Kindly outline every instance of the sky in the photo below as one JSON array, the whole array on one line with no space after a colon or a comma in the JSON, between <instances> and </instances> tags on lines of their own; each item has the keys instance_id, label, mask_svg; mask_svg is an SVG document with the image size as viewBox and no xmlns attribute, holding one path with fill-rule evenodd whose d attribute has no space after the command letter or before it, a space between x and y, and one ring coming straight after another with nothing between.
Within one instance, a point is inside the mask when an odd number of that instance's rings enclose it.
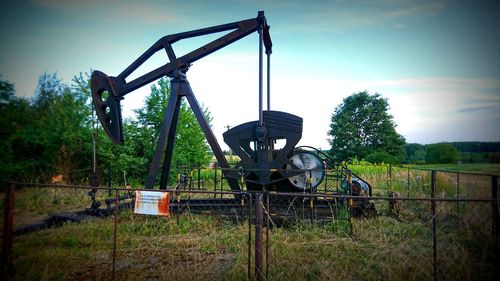
<instances>
[{"instance_id":1,"label":"sky","mask_svg":"<svg viewBox=\"0 0 500 281\"><path fill-rule=\"evenodd\" d=\"M2 78L15 84L16 96L33 97L39 76L45 72L55 72L68 85L76 74L99 70L111 76L117 75L159 39L167 35L256 17L259 10L265 11L273 43L273 53L271 57L271 109L288 112L304 118L303 137L299 144L329 149L328 132L332 113L348 95L365 90L372 94L378 93L388 100L397 131L410 143L431 143L447 141L500 141L500 4L495 1L444 1L379 0L325 1L261 0L171 1L22 0L18 1L2 1L0 21L0 72ZM199 102L209 109L213 118L213 130L223 149L227 148L222 139L226 126L234 126L258 119L258 34L254 33L194 63L186 75ZM133 109L141 107L152 86L148 85L127 95L122 103L124 117L133 118ZM200 38L184 40L172 45L178 57L220 36L211 35ZM168 57L161 50L130 76L128 81L167 63Z\"/></svg>"}]
</instances>

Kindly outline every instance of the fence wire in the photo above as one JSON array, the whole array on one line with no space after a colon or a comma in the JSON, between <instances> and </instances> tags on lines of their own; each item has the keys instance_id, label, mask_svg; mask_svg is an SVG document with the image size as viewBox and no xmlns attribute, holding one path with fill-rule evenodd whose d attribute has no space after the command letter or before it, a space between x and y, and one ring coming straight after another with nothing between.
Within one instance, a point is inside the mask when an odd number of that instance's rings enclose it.
<instances>
[{"instance_id":1,"label":"fence wire","mask_svg":"<svg viewBox=\"0 0 500 281\"><path fill-rule=\"evenodd\" d=\"M492 201L458 201L462 205L460 209L456 208L456 201L386 199L371 198L377 207L378 215L370 217L352 217L343 221L338 214L336 220L322 219L318 216L312 220L300 214L288 219L286 225L277 223L273 218L272 205L266 205L271 226L266 233L267 262L268 267L264 270L270 280L456 280L494 280L499 273L497 266L500 259L497 254L500 249L499 236L492 233ZM397 212L389 207L395 200L399 206ZM434 215L432 209L433 201L436 205ZM333 211L331 217L336 217Z\"/></svg>"},{"instance_id":2,"label":"fence wire","mask_svg":"<svg viewBox=\"0 0 500 281\"><path fill-rule=\"evenodd\" d=\"M206 190L179 186L175 189L161 191L169 193L169 217L134 214L134 189L115 189L54 185L18 184L15 188L15 206L12 213L14 234L11 255L12 269L7 276L13 280L259 280L493 280L499 275L500 251L499 228L494 222L500 215L498 211L498 200L491 200L498 192L498 183L490 176L435 172L402 168L392 168L390 175L381 171L379 176L386 178L373 185L373 198L352 197L336 193L340 181L333 179L317 188L318 193L288 193L264 192L258 201L259 193ZM7 225L7 193L2 193L3 234ZM4 233L1 244L9 239Z\"/></svg>"}]
</instances>

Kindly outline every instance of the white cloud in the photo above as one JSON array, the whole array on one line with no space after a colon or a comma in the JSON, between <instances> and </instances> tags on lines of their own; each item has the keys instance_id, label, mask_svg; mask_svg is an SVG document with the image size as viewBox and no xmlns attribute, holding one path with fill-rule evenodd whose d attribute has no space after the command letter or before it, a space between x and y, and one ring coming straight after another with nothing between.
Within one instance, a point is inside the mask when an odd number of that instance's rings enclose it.
<instances>
[{"instance_id":1,"label":"white cloud","mask_svg":"<svg viewBox=\"0 0 500 281\"><path fill-rule=\"evenodd\" d=\"M426 143L440 141L479 140L500 140L499 130L500 118L500 79L427 78L407 78L391 80L360 80L338 79L326 77L320 78L304 73L291 76L273 72L271 87L271 109L283 111L300 116L304 119L304 129L301 144L325 148L329 147L327 140L331 114L344 98L355 92L367 90L371 93L379 93L389 101L390 111L397 125L397 131L406 137L408 142L421 142ZM208 107L213 117L214 132L223 148L227 148L221 139L226 125L235 126L249 121L258 120L258 71L257 56L249 53L230 53L219 55L213 55L194 65L188 73L188 78L198 101Z\"/></svg>"},{"instance_id":2,"label":"white cloud","mask_svg":"<svg viewBox=\"0 0 500 281\"><path fill-rule=\"evenodd\" d=\"M446 8L446 1L382 1L357 1L335 2L323 3L312 8L310 13L306 13L302 16L298 15L297 24L293 24L289 26L297 30L321 32L334 32L343 33L355 29L377 28L382 27L403 28L406 26L404 22L409 19L419 19L419 20L437 15ZM314 30L310 25L303 26L303 22L315 22Z\"/></svg>"},{"instance_id":3,"label":"white cloud","mask_svg":"<svg viewBox=\"0 0 500 281\"><path fill-rule=\"evenodd\" d=\"M293 75L272 72L271 89L271 109L288 112L304 118L303 138L300 143L328 149L327 134L329 127L331 114L344 98L355 92L367 90L371 93L379 93L389 101L390 111L397 125L397 131L405 136L409 142L422 142L472 140L500 140L499 130L500 118L500 79L467 79L451 77L441 78L406 78L390 80L355 80L324 77L320 78L304 73ZM258 119L258 76L257 55L247 53L233 53L229 54L211 56L196 64L188 74L193 89L199 101L208 107L214 118L214 133L223 147L222 133L226 130L224 126L229 125L233 126ZM478 114L474 109L483 111Z\"/></svg>"}]
</instances>

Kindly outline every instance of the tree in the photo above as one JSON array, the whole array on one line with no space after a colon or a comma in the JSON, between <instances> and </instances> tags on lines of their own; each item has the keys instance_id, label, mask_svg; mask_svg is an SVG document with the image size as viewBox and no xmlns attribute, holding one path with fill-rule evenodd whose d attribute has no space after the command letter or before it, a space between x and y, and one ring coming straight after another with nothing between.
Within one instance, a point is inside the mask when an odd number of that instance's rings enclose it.
<instances>
[{"instance_id":1,"label":"tree","mask_svg":"<svg viewBox=\"0 0 500 281\"><path fill-rule=\"evenodd\" d=\"M431 144L427 146L427 151L425 159L426 159L426 163L433 164L441 164L454 163L458 160L459 154L456 148L452 144L446 143L438 143L436 144Z\"/></svg>"},{"instance_id":2,"label":"tree","mask_svg":"<svg viewBox=\"0 0 500 281\"><path fill-rule=\"evenodd\" d=\"M370 158L381 156L392 162L400 162L404 159L405 153L404 147L405 139L395 131L395 124L392 119L392 117L388 112L389 105L387 100L378 94L371 95L364 91L352 95L344 99L342 103L337 107L331 117L330 129L328 133L330 137L329 141L331 145L330 155L338 161L345 161L353 158L364 159L369 155L373 153L378 153ZM387 156L393 157L390 160Z\"/></svg>"},{"instance_id":3,"label":"tree","mask_svg":"<svg viewBox=\"0 0 500 281\"><path fill-rule=\"evenodd\" d=\"M91 112L88 106L88 96L81 92L72 90L58 78L56 74L49 74L45 73L40 76L39 81L32 104L34 112L34 118L18 133L19 141L16 145L17 153L31 159L31 171L39 175L39 181L45 181L55 174L63 174L65 179L70 180L72 170L83 167L90 168L91 148L90 116Z\"/></svg>"},{"instance_id":4,"label":"tree","mask_svg":"<svg viewBox=\"0 0 500 281\"><path fill-rule=\"evenodd\" d=\"M89 167L91 146L90 137L90 111L88 105L88 97L80 92L73 91L58 78L56 74L44 74L40 76L35 96L31 102L22 98L15 98L13 86L6 82L2 82L0 86L2 99L6 95L8 102L0 104L0 135L1 177L16 180L34 180L44 182L56 173L63 174L66 180L71 179L70 172L83 167Z\"/></svg>"},{"instance_id":5,"label":"tree","mask_svg":"<svg viewBox=\"0 0 500 281\"><path fill-rule=\"evenodd\" d=\"M62 80L58 78L56 73L49 73L45 72L39 77L37 87L35 90L34 100L34 104L41 110L45 110L55 101L56 97L60 96L69 89L65 84L63 84Z\"/></svg>"},{"instance_id":6,"label":"tree","mask_svg":"<svg viewBox=\"0 0 500 281\"><path fill-rule=\"evenodd\" d=\"M416 143L410 143L405 145L406 154L405 163L407 163L424 164L425 162L426 149L424 145Z\"/></svg>"},{"instance_id":7,"label":"tree","mask_svg":"<svg viewBox=\"0 0 500 281\"><path fill-rule=\"evenodd\" d=\"M11 82L4 80L1 79L1 74L0 76L0 105L9 103L10 100L14 98L15 91L14 84L11 83Z\"/></svg>"},{"instance_id":8,"label":"tree","mask_svg":"<svg viewBox=\"0 0 500 281\"><path fill-rule=\"evenodd\" d=\"M23 130L34 118L34 111L28 100L21 98L16 98L14 85L10 81L0 80L0 160L0 181L11 179L21 180L25 179L30 172L29 167L30 163L30 159L26 159L25 155L19 155L17 149L19 141L19 132Z\"/></svg>"},{"instance_id":9,"label":"tree","mask_svg":"<svg viewBox=\"0 0 500 281\"><path fill-rule=\"evenodd\" d=\"M383 164L381 163L390 164L395 164L397 163L397 159L393 156L382 150L377 150L373 152L372 152L366 156L365 160L371 163L378 164Z\"/></svg>"}]
</instances>

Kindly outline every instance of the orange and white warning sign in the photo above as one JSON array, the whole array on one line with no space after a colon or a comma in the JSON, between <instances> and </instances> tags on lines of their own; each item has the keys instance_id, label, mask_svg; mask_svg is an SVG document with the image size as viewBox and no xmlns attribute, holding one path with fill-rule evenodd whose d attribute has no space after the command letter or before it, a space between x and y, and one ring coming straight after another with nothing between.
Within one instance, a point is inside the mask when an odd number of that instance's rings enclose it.
<instances>
[{"instance_id":1,"label":"orange and white warning sign","mask_svg":"<svg viewBox=\"0 0 500 281\"><path fill-rule=\"evenodd\" d=\"M134 213L139 214L157 215L170 217L169 209L170 197L170 192L141 191L135 191L135 204Z\"/></svg>"}]
</instances>

